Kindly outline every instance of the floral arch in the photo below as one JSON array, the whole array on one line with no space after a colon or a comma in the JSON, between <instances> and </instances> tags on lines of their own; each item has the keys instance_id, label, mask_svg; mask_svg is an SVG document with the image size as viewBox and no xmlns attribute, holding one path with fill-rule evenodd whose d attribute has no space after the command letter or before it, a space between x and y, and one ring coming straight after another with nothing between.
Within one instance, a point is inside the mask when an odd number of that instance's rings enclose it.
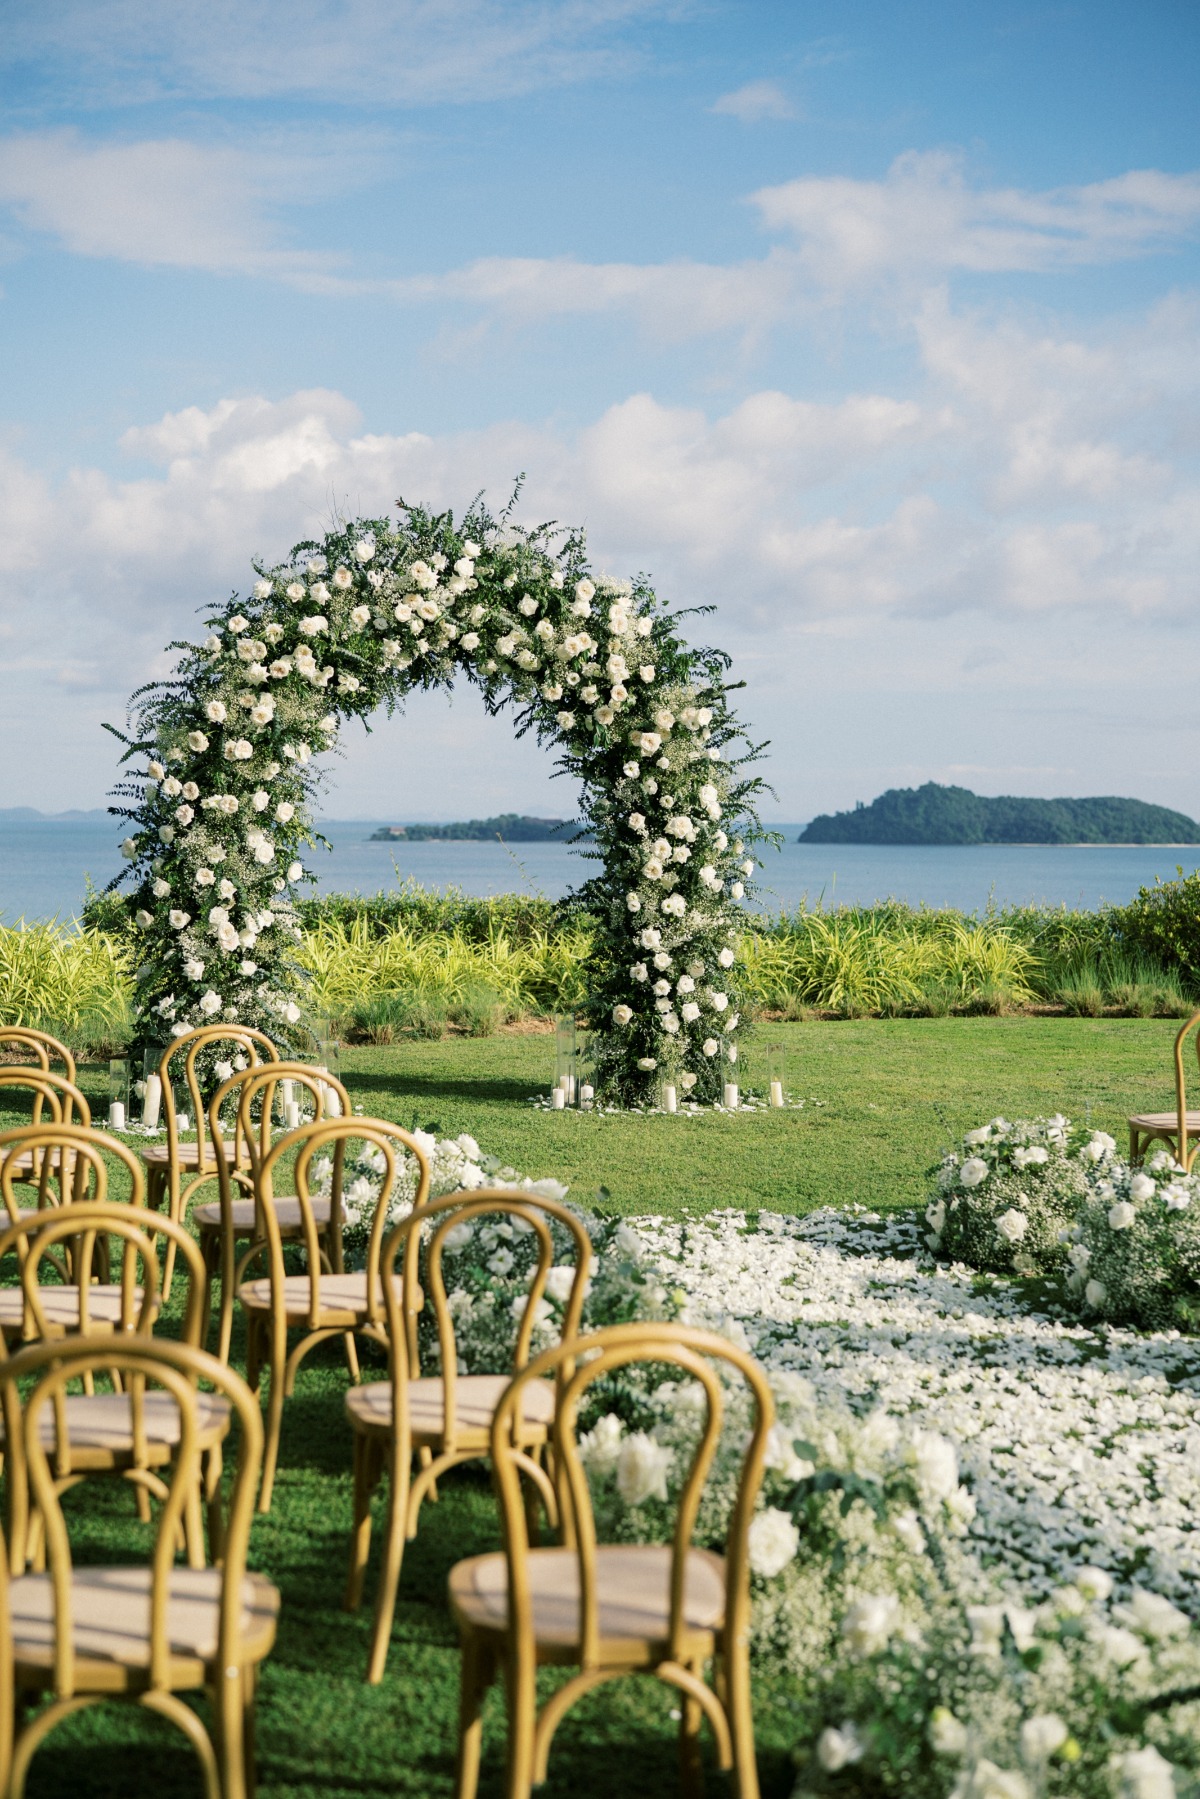
<instances>
[{"instance_id":1,"label":"floral arch","mask_svg":"<svg viewBox=\"0 0 1200 1799\"><path fill-rule=\"evenodd\" d=\"M749 821L761 782L740 772L754 754L729 706L728 657L689 646L644 579L617 583L589 570L583 533L519 529L475 501L461 521L401 503L399 520L350 521L259 574L250 593L214 611L203 644L180 643L174 678L135 693L123 762L143 765L115 790L132 830L122 846L135 885L128 897L143 944L137 991L137 1037L148 1042L221 1018L258 1026L285 1042L300 1018L304 978L295 961L297 884L302 883L321 754L335 745L342 720L400 706L410 689L448 686L461 674L481 687L489 711L518 706L517 727L557 746L561 766L582 783L581 815L603 868L570 898L596 921L587 988L599 1093L626 1103L645 1101L668 1075L699 1100L717 1098L737 1050L739 905L755 864L724 826Z\"/></svg>"}]
</instances>

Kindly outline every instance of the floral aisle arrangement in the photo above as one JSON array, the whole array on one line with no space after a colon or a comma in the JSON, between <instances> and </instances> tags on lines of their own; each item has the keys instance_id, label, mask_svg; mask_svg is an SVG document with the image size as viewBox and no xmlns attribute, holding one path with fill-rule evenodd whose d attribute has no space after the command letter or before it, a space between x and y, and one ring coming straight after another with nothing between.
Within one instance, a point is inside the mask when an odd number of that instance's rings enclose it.
<instances>
[{"instance_id":1,"label":"floral aisle arrangement","mask_svg":"<svg viewBox=\"0 0 1200 1799\"><path fill-rule=\"evenodd\" d=\"M729 1212L693 1222L630 1221L644 1278L677 1298L678 1315L746 1343L767 1366L780 1408L762 1506L752 1528L756 1643L765 1665L795 1682L799 1740L797 1793L910 1794L920 1799L1180 1799L1200 1793L1200 1639L1190 1620L1200 1607L1200 1461L1196 1456L1200 1344L1032 1314L1005 1283L981 1292L966 1269L928 1266L920 1234L911 1222L824 1212L804 1220ZM673 1481L681 1478L696 1413L678 1382L603 1414L582 1444L607 1525L629 1536L661 1536ZM700 1527L716 1542L744 1437L735 1410Z\"/></svg>"},{"instance_id":2,"label":"floral aisle arrangement","mask_svg":"<svg viewBox=\"0 0 1200 1799\"><path fill-rule=\"evenodd\" d=\"M582 534L519 529L475 503L462 520L406 506L399 520L356 521L295 549L284 564L259 570L251 592L212 609L203 643L183 643L172 679L138 692L123 759L137 772L117 789L131 831L123 843L143 947L136 988L137 1036L151 1042L211 1020L239 1020L285 1040L300 1019L304 992L295 907L322 755L335 747L342 720L397 706L411 689L449 686L460 673L480 687L490 711L515 703L519 726L558 746L561 768L582 783L580 820L595 838L601 870L577 896L596 919L587 1004L596 1033L596 1087L611 1098L644 1101L666 1074L698 1098L717 1099L736 1051L740 1004L736 957L742 898L756 866L732 821L750 819L760 782L741 771L754 754L732 712L725 655L689 646L647 583L609 580L589 569Z\"/></svg>"},{"instance_id":3,"label":"floral aisle arrangement","mask_svg":"<svg viewBox=\"0 0 1200 1799\"><path fill-rule=\"evenodd\" d=\"M1136 1170L1121 1160L1102 1167L1092 1183L1090 1196L1080 1213L1066 1252L1071 1266L1067 1285L1087 1311L1106 1319L1152 1329L1172 1328L1195 1332L1200 1324L1200 1180L1182 1170L1167 1151L1158 1151Z\"/></svg>"},{"instance_id":4,"label":"floral aisle arrangement","mask_svg":"<svg viewBox=\"0 0 1200 1799\"><path fill-rule=\"evenodd\" d=\"M998 1273L1043 1274L1058 1271L1065 1263L1065 1233L1073 1224L1089 1192L1089 1175L1112 1159L1117 1145L1105 1132L1080 1132L1061 1113L1051 1117L1011 1122L1001 1117L966 1133L960 1149L945 1155L937 1171L934 1193L925 1215L929 1230L927 1242L936 1255Z\"/></svg>"}]
</instances>

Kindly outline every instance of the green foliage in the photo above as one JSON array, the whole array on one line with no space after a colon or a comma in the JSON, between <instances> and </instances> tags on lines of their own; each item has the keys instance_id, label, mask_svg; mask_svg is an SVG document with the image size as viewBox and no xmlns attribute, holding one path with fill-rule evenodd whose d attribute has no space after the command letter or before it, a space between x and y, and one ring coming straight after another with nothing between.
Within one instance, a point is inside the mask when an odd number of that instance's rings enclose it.
<instances>
[{"instance_id":1,"label":"green foliage","mask_svg":"<svg viewBox=\"0 0 1200 1799\"><path fill-rule=\"evenodd\" d=\"M521 843L559 841L569 841L579 828L574 822L505 813L488 818L454 822L443 825L418 823L397 827L384 827L374 833L372 840L411 841L495 841Z\"/></svg>"},{"instance_id":2,"label":"green foliage","mask_svg":"<svg viewBox=\"0 0 1200 1799\"><path fill-rule=\"evenodd\" d=\"M49 1030L79 1049L98 1049L124 1038L129 1029L133 988L131 951L119 940L89 927L61 928L54 923L22 924L16 927L0 926L0 1024L24 1025Z\"/></svg>"},{"instance_id":3,"label":"green foliage","mask_svg":"<svg viewBox=\"0 0 1200 1799\"><path fill-rule=\"evenodd\" d=\"M1135 800L1115 797L1042 799L1011 796L981 797L963 788L929 782L917 789L890 789L867 806L814 819L800 836L800 842L885 844L1080 843L1200 843L1200 826L1181 813Z\"/></svg>"},{"instance_id":4,"label":"green foliage","mask_svg":"<svg viewBox=\"0 0 1200 1799\"><path fill-rule=\"evenodd\" d=\"M416 936L437 933L453 933L472 944L486 944L500 933L518 948L547 933L558 923L560 908L547 899L513 892L483 899L464 894L460 889L426 889L410 878L394 890L369 896L338 894L316 896L297 901L297 914L302 927L308 934L327 924L349 928L361 922L371 937L384 937L401 926Z\"/></svg>"},{"instance_id":5,"label":"green foliage","mask_svg":"<svg viewBox=\"0 0 1200 1799\"><path fill-rule=\"evenodd\" d=\"M1113 908L1110 915L1114 935L1128 952L1139 954L1157 963L1178 970L1190 989L1200 988L1200 869L1185 874L1182 866L1177 866L1177 879L1141 888L1136 898L1124 907Z\"/></svg>"}]
</instances>

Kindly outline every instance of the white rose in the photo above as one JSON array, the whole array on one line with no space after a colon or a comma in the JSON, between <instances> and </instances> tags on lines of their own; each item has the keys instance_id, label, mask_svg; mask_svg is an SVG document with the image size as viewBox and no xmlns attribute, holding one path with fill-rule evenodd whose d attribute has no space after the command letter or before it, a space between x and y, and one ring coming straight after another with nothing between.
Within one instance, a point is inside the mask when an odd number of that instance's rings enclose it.
<instances>
[{"instance_id":1,"label":"white rose","mask_svg":"<svg viewBox=\"0 0 1200 1799\"><path fill-rule=\"evenodd\" d=\"M195 882L196 886L202 888L213 885L215 878L214 871L206 867L201 867L196 871Z\"/></svg>"},{"instance_id":2,"label":"white rose","mask_svg":"<svg viewBox=\"0 0 1200 1799\"><path fill-rule=\"evenodd\" d=\"M227 630L235 636L244 633L248 628L249 621L242 615L236 614L227 621Z\"/></svg>"},{"instance_id":3,"label":"white rose","mask_svg":"<svg viewBox=\"0 0 1200 1799\"><path fill-rule=\"evenodd\" d=\"M998 1234L1008 1242L1014 1244L1023 1240L1027 1233L1029 1220L1025 1214L1015 1208L1010 1208L995 1221Z\"/></svg>"},{"instance_id":4,"label":"white rose","mask_svg":"<svg viewBox=\"0 0 1200 1799\"><path fill-rule=\"evenodd\" d=\"M223 1002L220 995L210 988L201 998L198 1003L200 1011L207 1016L212 1016L220 1010Z\"/></svg>"},{"instance_id":5,"label":"white rose","mask_svg":"<svg viewBox=\"0 0 1200 1799\"><path fill-rule=\"evenodd\" d=\"M846 1766L858 1762L865 1751L852 1722L846 1722L838 1729L827 1727L819 1735L816 1746L816 1756L821 1769L830 1772L837 1772Z\"/></svg>"},{"instance_id":6,"label":"white rose","mask_svg":"<svg viewBox=\"0 0 1200 1799\"><path fill-rule=\"evenodd\" d=\"M211 722L220 723L225 722L227 718L227 709L224 703L214 699L207 703L205 709L206 716Z\"/></svg>"},{"instance_id":7,"label":"white rose","mask_svg":"<svg viewBox=\"0 0 1200 1799\"><path fill-rule=\"evenodd\" d=\"M174 840L176 835L175 828L170 825L161 825L158 830L158 836L161 842L166 845L170 845Z\"/></svg>"},{"instance_id":8,"label":"white rose","mask_svg":"<svg viewBox=\"0 0 1200 1799\"><path fill-rule=\"evenodd\" d=\"M474 631L469 631L463 635L460 641L462 649L470 653L477 649L480 641L479 634Z\"/></svg>"},{"instance_id":9,"label":"white rose","mask_svg":"<svg viewBox=\"0 0 1200 1799\"><path fill-rule=\"evenodd\" d=\"M135 914L135 921L139 928L146 929L150 927L153 923L153 919L152 914L144 909L139 909Z\"/></svg>"},{"instance_id":10,"label":"white rose","mask_svg":"<svg viewBox=\"0 0 1200 1799\"><path fill-rule=\"evenodd\" d=\"M290 822L294 815L295 808L292 803L284 801L279 803L275 809L275 817L278 823L285 824Z\"/></svg>"},{"instance_id":11,"label":"white rose","mask_svg":"<svg viewBox=\"0 0 1200 1799\"><path fill-rule=\"evenodd\" d=\"M287 880L293 883L298 881L303 877L304 871L301 862L295 861L288 866L287 875Z\"/></svg>"},{"instance_id":12,"label":"white rose","mask_svg":"<svg viewBox=\"0 0 1200 1799\"><path fill-rule=\"evenodd\" d=\"M1162 1189L1161 1198L1167 1211L1181 1211L1189 1207L1191 1200L1191 1195L1187 1187L1177 1182L1171 1182Z\"/></svg>"},{"instance_id":13,"label":"white rose","mask_svg":"<svg viewBox=\"0 0 1200 1799\"><path fill-rule=\"evenodd\" d=\"M1122 1778L1124 1799L1175 1799L1174 1765L1165 1759L1156 1747L1152 1746L1126 1752L1117 1759L1117 1766Z\"/></svg>"},{"instance_id":14,"label":"white rose","mask_svg":"<svg viewBox=\"0 0 1200 1799\"><path fill-rule=\"evenodd\" d=\"M631 1008L623 1004L619 1004L613 1007L613 1018L615 1023L621 1026L627 1025L631 1022L633 1015Z\"/></svg>"},{"instance_id":15,"label":"white rose","mask_svg":"<svg viewBox=\"0 0 1200 1799\"><path fill-rule=\"evenodd\" d=\"M968 1733L965 1726L946 1707L936 1707L931 1715L929 1729L930 1744L936 1753L951 1756L960 1755L965 1750L968 1740Z\"/></svg>"},{"instance_id":16,"label":"white rose","mask_svg":"<svg viewBox=\"0 0 1200 1799\"><path fill-rule=\"evenodd\" d=\"M973 1157L964 1162L959 1171L959 1183L968 1190L979 1186L988 1176L989 1171L986 1162L979 1158Z\"/></svg>"},{"instance_id":17,"label":"white rose","mask_svg":"<svg viewBox=\"0 0 1200 1799\"><path fill-rule=\"evenodd\" d=\"M299 622L299 629L304 635L312 637L328 630L328 621L322 614L304 616Z\"/></svg>"},{"instance_id":18,"label":"white rose","mask_svg":"<svg viewBox=\"0 0 1200 1799\"><path fill-rule=\"evenodd\" d=\"M616 1460L616 1483L622 1502L632 1508L652 1498L666 1501L667 1495L667 1476L673 1457L672 1451L643 1432L635 1432L622 1441Z\"/></svg>"},{"instance_id":19,"label":"white rose","mask_svg":"<svg viewBox=\"0 0 1200 1799\"><path fill-rule=\"evenodd\" d=\"M357 560L363 563L370 561L375 556L376 546L374 535L368 534L355 541L354 553Z\"/></svg>"},{"instance_id":20,"label":"white rose","mask_svg":"<svg viewBox=\"0 0 1200 1799\"><path fill-rule=\"evenodd\" d=\"M152 885L152 892L155 898L162 899L168 897L170 890L169 883L164 879L160 877L155 879Z\"/></svg>"},{"instance_id":21,"label":"white rose","mask_svg":"<svg viewBox=\"0 0 1200 1799\"><path fill-rule=\"evenodd\" d=\"M1156 1184L1152 1178L1143 1173L1136 1173L1130 1183L1130 1194L1132 1199L1139 1202L1145 1201L1153 1197L1156 1191Z\"/></svg>"},{"instance_id":22,"label":"white rose","mask_svg":"<svg viewBox=\"0 0 1200 1799\"><path fill-rule=\"evenodd\" d=\"M169 912L169 923L174 930L183 930L190 921L190 915L181 910L173 909Z\"/></svg>"},{"instance_id":23,"label":"white rose","mask_svg":"<svg viewBox=\"0 0 1200 1799\"><path fill-rule=\"evenodd\" d=\"M649 685L654 681L656 672L655 666L650 664L646 664L639 667L639 676L643 683Z\"/></svg>"},{"instance_id":24,"label":"white rose","mask_svg":"<svg viewBox=\"0 0 1200 1799\"><path fill-rule=\"evenodd\" d=\"M189 748L198 753L205 751L209 746L209 739L203 732L193 731L188 734L187 740Z\"/></svg>"},{"instance_id":25,"label":"white rose","mask_svg":"<svg viewBox=\"0 0 1200 1799\"><path fill-rule=\"evenodd\" d=\"M626 897L626 902L627 908L631 913L635 913L641 910L641 899L635 892L629 892Z\"/></svg>"},{"instance_id":26,"label":"white rose","mask_svg":"<svg viewBox=\"0 0 1200 1799\"><path fill-rule=\"evenodd\" d=\"M717 1040L708 1037L702 1045L702 1053L707 1057L711 1057L715 1055L719 1047Z\"/></svg>"},{"instance_id":27,"label":"white rose","mask_svg":"<svg viewBox=\"0 0 1200 1799\"><path fill-rule=\"evenodd\" d=\"M848 1610L842 1624L841 1633L855 1653L865 1656L873 1655L884 1649L902 1621L900 1603L894 1594L867 1595L855 1601Z\"/></svg>"},{"instance_id":28,"label":"white rose","mask_svg":"<svg viewBox=\"0 0 1200 1799\"><path fill-rule=\"evenodd\" d=\"M776 1508L769 1507L757 1514L749 1527L748 1538L749 1563L753 1573L765 1579L775 1578L795 1557L800 1543L799 1530L789 1514Z\"/></svg>"},{"instance_id":29,"label":"white rose","mask_svg":"<svg viewBox=\"0 0 1200 1799\"><path fill-rule=\"evenodd\" d=\"M120 844L120 852L125 860L134 860L138 853L138 845L134 837L128 837Z\"/></svg>"},{"instance_id":30,"label":"white rose","mask_svg":"<svg viewBox=\"0 0 1200 1799\"><path fill-rule=\"evenodd\" d=\"M1104 1283L1095 1279L1087 1281L1084 1296L1087 1304L1093 1309L1101 1309L1107 1297L1107 1289Z\"/></svg>"},{"instance_id":31,"label":"white rose","mask_svg":"<svg viewBox=\"0 0 1200 1799\"><path fill-rule=\"evenodd\" d=\"M1025 1760L1034 1762L1047 1760L1066 1742L1069 1732L1064 1722L1056 1714L1042 1714L1025 1720L1020 1729L1020 1744L1022 1756Z\"/></svg>"},{"instance_id":32,"label":"white rose","mask_svg":"<svg viewBox=\"0 0 1200 1799\"><path fill-rule=\"evenodd\" d=\"M291 582L285 589L286 598L295 603L303 600L306 596L306 590L301 582Z\"/></svg>"},{"instance_id":33,"label":"white rose","mask_svg":"<svg viewBox=\"0 0 1200 1799\"><path fill-rule=\"evenodd\" d=\"M1130 1203L1122 1201L1111 1207L1106 1215L1109 1226L1115 1231L1130 1228L1136 1221L1137 1215L1135 1207Z\"/></svg>"}]
</instances>

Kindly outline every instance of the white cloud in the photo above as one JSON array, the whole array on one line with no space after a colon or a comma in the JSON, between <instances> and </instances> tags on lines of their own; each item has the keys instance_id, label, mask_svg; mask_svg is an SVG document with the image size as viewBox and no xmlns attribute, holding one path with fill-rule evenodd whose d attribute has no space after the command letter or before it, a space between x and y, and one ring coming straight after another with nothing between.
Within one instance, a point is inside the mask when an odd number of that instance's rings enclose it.
<instances>
[{"instance_id":1,"label":"white cloud","mask_svg":"<svg viewBox=\"0 0 1200 1799\"><path fill-rule=\"evenodd\" d=\"M351 165L362 167L363 143L316 144L304 152L283 143L243 149L171 139L122 143L84 140L73 131L21 134L0 141L0 199L29 230L53 235L73 254L158 265L295 280L313 277L334 266L329 255L283 248L266 208L272 202L325 194L337 169L349 178Z\"/></svg>"},{"instance_id":2,"label":"white cloud","mask_svg":"<svg viewBox=\"0 0 1200 1799\"><path fill-rule=\"evenodd\" d=\"M790 120L796 117L796 110L781 87L775 81L757 80L723 95L716 100L711 109L713 113L735 117L744 124L751 124L766 120Z\"/></svg>"},{"instance_id":3,"label":"white cloud","mask_svg":"<svg viewBox=\"0 0 1200 1799\"><path fill-rule=\"evenodd\" d=\"M678 17L681 9L665 0L485 0L257 0L206 0L204 5L168 4L155 0L20 0L6 9L0 62L20 66L27 88L40 75L57 100L67 96L77 105L199 97L261 98L290 95L347 102L426 107L503 98L628 70L642 59L629 34L640 22L657 16Z\"/></svg>"},{"instance_id":4,"label":"white cloud","mask_svg":"<svg viewBox=\"0 0 1200 1799\"><path fill-rule=\"evenodd\" d=\"M839 177L806 177L760 190L751 197L768 229L790 231L801 241L804 264L811 278L828 287L845 288L895 273L1049 271L1113 262L1176 246L1200 226L1200 174L1171 175L1154 170L1134 171L1094 184L1033 192L1010 188L973 188L966 182L961 159L947 152L908 152L896 159L882 182Z\"/></svg>"}]
</instances>

